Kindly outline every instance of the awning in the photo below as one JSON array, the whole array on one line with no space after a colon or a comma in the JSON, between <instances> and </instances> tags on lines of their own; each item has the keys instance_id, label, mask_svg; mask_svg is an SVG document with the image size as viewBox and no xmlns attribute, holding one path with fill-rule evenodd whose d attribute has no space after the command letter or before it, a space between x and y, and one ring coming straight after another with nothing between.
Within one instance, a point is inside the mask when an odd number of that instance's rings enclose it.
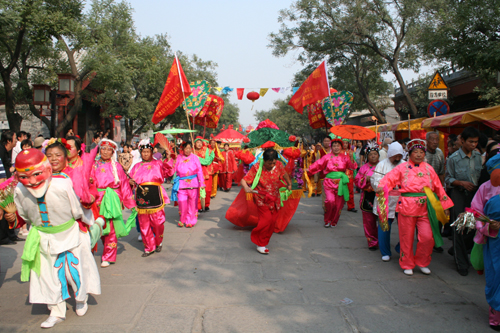
<instances>
[{"instance_id":1,"label":"awning","mask_svg":"<svg viewBox=\"0 0 500 333\"><path fill-rule=\"evenodd\" d=\"M433 118L428 118L423 121L421 126L424 128L450 127L460 125L467 124L475 122L480 122L496 130L500 130L500 106L496 106L494 107L477 109L475 110L448 114L441 116Z\"/></svg>"},{"instance_id":2,"label":"awning","mask_svg":"<svg viewBox=\"0 0 500 333\"><path fill-rule=\"evenodd\" d=\"M369 129L373 131L378 133L382 132L395 131L408 131L408 123L410 123L410 130L421 130L423 126L421 126L422 122L427 118L417 118L419 119L414 119L409 121L405 120L394 123L382 124L382 125L366 127Z\"/></svg>"}]
</instances>

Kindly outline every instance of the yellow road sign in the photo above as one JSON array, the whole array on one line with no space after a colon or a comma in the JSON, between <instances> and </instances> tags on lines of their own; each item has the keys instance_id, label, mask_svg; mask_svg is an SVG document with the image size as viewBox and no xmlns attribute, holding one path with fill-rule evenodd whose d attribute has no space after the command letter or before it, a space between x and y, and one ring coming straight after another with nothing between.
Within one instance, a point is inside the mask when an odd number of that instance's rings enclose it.
<instances>
[{"instance_id":1,"label":"yellow road sign","mask_svg":"<svg viewBox=\"0 0 500 333\"><path fill-rule=\"evenodd\" d=\"M449 89L441 75L438 73L440 72L436 72L431 82L428 87L428 90L447 90Z\"/></svg>"}]
</instances>

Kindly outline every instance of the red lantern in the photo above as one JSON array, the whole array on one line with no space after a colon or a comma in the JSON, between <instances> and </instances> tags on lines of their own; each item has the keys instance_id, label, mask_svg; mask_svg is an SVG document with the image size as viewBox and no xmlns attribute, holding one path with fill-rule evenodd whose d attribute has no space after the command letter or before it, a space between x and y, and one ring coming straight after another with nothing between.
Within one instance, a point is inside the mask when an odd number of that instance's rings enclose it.
<instances>
[{"instance_id":1,"label":"red lantern","mask_svg":"<svg viewBox=\"0 0 500 333\"><path fill-rule=\"evenodd\" d=\"M258 100L260 97L259 93L258 93L254 91L247 93L247 98L253 102L256 100Z\"/></svg>"},{"instance_id":2,"label":"red lantern","mask_svg":"<svg viewBox=\"0 0 500 333\"><path fill-rule=\"evenodd\" d=\"M114 119L115 117L115 120L121 120L123 116L121 115L115 115Z\"/></svg>"}]
</instances>

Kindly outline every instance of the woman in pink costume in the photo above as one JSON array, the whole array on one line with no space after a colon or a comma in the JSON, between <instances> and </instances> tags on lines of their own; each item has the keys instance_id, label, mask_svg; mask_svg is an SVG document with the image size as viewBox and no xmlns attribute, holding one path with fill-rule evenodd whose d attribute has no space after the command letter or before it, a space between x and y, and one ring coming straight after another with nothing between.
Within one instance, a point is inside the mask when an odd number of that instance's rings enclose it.
<instances>
[{"instance_id":1,"label":"woman in pink costume","mask_svg":"<svg viewBox=\"0 0 500 333\"><path fill-rule=\"evenodd\" d=\"M96 202L100 209L100 213L107 218L107 227L102 238L104 246L101 267L107 267L116 261L117 249L117 237L127 236L131 226L124 224L121 212L121 206L120 201L126 207L130 209L135 208L136 204L134 198L127 176L114 157L117 147L116 143L107 139L102 139L99 144L101 158L95 162L91 170L90 181L97 186L98 194ZM107 214L113 215L113 218L109 218ZM103 207L106 213L103 212Z\"/></svg>"},{"instance_id":2,"label":"woman in pink costume","mask_svg":"<svg viewBox=\"0 0 500 333\"><path fill-rule=\"evenodd\" d=\"M432 273L427 266L430 264L433 247L438 247L443 244L439 229L439 221L446 223L446 217L449 217L449 208L453 206L453 202L446 194L437 175L432 166L425 162L426 141L419 139L415 139L407 143L410 160L399 165L382 178L376 191L380 193L399 185L401 194L396 210L399 214L398 219L400 244L401 248L399 264L406 275L413 275L413 268L418 265L423 274L428 274ZM418 231L418 241L415 256L413 252L413 245L416 227Z\"/></svg>"},{"instance_id":3,"label":"woman in pink costume","mask_svg":"<svg viewBox=\"0 0 500 333\"><path fill-rule=\"evenodd\" d=\"M164 229L165 216L164 205L171 203L165 190L162 186L164 179L173 175L173 164L171 159L167 158L164 162L153 158L153 147L148 138L140 142L139 147L141 154L142 162L135 164L130 173L131 178L130 182L132 186L137 186L136 191L136 201L140 230L145 249L141 257L147 257L155 252L160 252L162 248Z\"/></svg>"},{"instance_id":4,"label":"woman in pink costume","mask_svg":"<svg viewBox=\"0 0 500 333\"><path fill-rule=\"evenodd\" d=\"M201 164L198 157L192 153L192 142L187 142L182 145L183 153L179 154L175 163L175 170L176 176L173 181L172 193L171 197L173 201L178 201L180 216L179 228L185 226L189 228L193 227L197 222L198 211L197 207L200 194L200 190L204 191L205 187L204 177Z\"/></svg>"},{"instance_id":5,"label":"woman in pink costume","mask_svg":"<svg viewBox=\"0 0 500 333\"><path fill-rule=\"evenodd\" d=\"M354 180L354 184L361 189L360 207L362 211L364 232L368 243L369 250L374 251L378 249L378 236L377 217L373 212L373 208L375 197L375 193L371 185L370 180L379 161L379 156L378 147L374 146L368 146L365 153L367 157L368 162L361 167Z\"/></svg>"},{"instance_id":6,"label":"woman in pink costume","mask_svg":"<svg viewBox=\"0 0 500 333\"><path fill-rule=\"evenodd\" d=\"M341 154L342 146L342 140L337 138L331 141L331 151L320 159L312 164L309 169L310 174L314 174L321 172L325 175L325 179L323 183L323 187L326 192L324 222L325 228L334 227L337 225L341 211L345 203L349 198L349 191L348 187L349 179L345 173L346 169L355 170L357 166L351 150L348 155Z\"/></svg>"}]
</instances>

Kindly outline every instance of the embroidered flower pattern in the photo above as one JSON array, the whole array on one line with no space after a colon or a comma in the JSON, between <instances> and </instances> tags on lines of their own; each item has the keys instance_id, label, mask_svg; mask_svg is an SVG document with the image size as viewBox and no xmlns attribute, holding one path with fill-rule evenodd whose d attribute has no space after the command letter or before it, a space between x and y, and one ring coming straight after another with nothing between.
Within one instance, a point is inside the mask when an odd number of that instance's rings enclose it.
<instances>
[{"instance_id":1,"label":"embroidered flower pattern","mask_svg":"<svg viewBox=\"0 0 500 333\"><path fill-rule=\"evenodd\" d=\"M418 177L422 177L425 175L421 172L420 172L418 173L417 174Z\"/></svg>"},{"instance_id":2,"label":"embroidered flower pattern","mask_svg":"<svg viewBox=\"0 0 500 333\"><path fill-rule=\"evenodd\" d=\"M111 242L113 243L109 243L107 246L107 247L112 248L116 248L117 247L117 243L115 242Z\"/></svg>"}]
</instances>

